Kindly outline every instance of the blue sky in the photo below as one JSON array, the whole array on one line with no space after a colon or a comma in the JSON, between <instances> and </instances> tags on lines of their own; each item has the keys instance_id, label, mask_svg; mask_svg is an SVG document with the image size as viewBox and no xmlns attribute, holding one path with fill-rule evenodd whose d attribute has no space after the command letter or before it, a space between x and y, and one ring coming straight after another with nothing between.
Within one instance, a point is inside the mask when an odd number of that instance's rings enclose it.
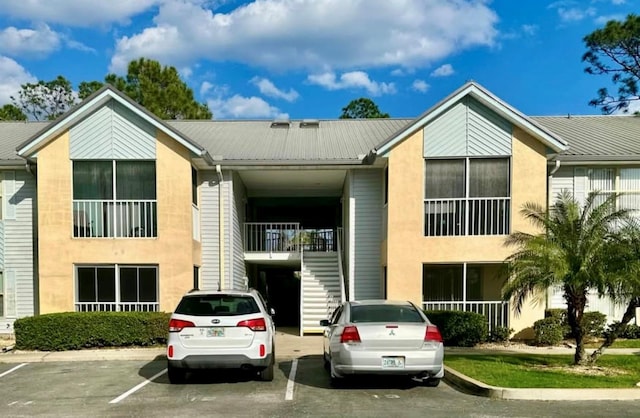
<instances>
[{"instance_id":1,"label":"blue sky","mask_svg":"<svg viewBox=\"0 0 640 418\"><path fill-rule=\"evenodd\" d=\"M581 57L585 50L582 38L611 19L624 19L627 14L640 12L639 0L297 0L94 0L0 0L0 105L8 103L23 83L65 76L77 87L80 81L102 80L109 71L124 75L128 61L145 56L176 67L200 101L207 103L217 119L336 118L351 99L368 96L393 117L415 117L472 78L526 115L600 114L599 110L588 105L599 87L610 85L607 77L585 74Z\"/></svg>"}]
</instances>

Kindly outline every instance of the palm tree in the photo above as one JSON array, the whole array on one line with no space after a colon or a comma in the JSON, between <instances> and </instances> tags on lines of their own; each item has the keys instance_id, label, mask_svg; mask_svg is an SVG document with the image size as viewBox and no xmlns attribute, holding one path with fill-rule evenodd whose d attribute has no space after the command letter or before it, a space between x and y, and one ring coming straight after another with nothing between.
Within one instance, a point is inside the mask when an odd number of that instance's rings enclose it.
<instances>
[{"instance_id":1,"label":"palm tree","mask_svg":"<svg viewBox=\"0 0 640 418\"><path fill-rule=\"evenodd\" d=\"M640 307L640 224L637 219L630 219L621 229L612 242L613 247L612 256L609 261L609 268L615 272L607 285L606 294L613 302L625 302L627 306L623 315L619 322L611 324L600 347L589 356L589 360L594 364L603 353L605 349L611 346L615 341L620 333L635 316L636 308Z\"/></svg>"},{"instance_id":2,"label":"palm tree","mask_svg":"<svg viewBox=\"0 0 640 418\"><path fill-rule=\"evenodd\" d=\"M521 211L522 215L542 232L535 234L514 232L505 240L505 245L517 247L517 251L505 259L510 271L510 278L502 289L504 300L512 300L516 313L520 313L525 300L530 297L539 302L547 289L560 285L567 305L567 320L576 344L574 364L584 364L590 361L586 358L584 345L585 329L582 324L589 289L595 289L601 294L605 294L611 287L616 266L610 259L615 246L613 239L622 221L628 218L628 211L623 209L616 210L617 194L606 195L596 192L589 194L583 206L567 191L563 191L548 211L537 203L526 203Z\"/></svg>"}]
</instances>

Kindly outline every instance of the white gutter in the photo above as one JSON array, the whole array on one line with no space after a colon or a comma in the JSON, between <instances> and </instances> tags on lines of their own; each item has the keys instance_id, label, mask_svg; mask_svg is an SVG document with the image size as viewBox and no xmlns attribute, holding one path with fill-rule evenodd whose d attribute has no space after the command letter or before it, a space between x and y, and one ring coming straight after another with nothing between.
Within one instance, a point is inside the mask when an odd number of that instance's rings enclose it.
<instances>
[{"instance_id":1,"label":"white gutter","mask_svg":"<svg viewBox=\"0 0 640 418\"><path fill-rule=\"evenodd\" d=\"M218 177L219 184L218 185L218 194L219 222L219 277L218 290L222 290L222 284L224 280L225 275L224 274L224 222L223 199L223 175L221 170L221 166L219 164L215 166Z\"/></svg>"}]
</instances>

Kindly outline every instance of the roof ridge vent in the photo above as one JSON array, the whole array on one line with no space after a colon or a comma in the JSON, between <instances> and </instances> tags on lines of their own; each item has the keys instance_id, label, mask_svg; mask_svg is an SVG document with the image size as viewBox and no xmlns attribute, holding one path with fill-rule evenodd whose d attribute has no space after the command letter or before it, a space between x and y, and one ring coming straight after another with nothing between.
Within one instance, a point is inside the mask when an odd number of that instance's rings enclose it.
<instances>
[{"instance_id":1,"label":"roof ridge vent","mask_svg":"<svg viewBox=\"0 0 640 418\"><path fill-rule=\"evenodd\" d=\"M278 118L273 120L271 124L271 128L289 128L291 124L289 119L287 118Z\"/></svg>"},{"instance_id":2,"label":"roof ridge vent","mask_svg":"<svg viewBox=\"0 0 640 418\"><path fill-rule=\"evenodd\" d=\"M304 119L299 123L300 128L319 128L320 121L317 119Z\"/></svg>"}]
</instances>

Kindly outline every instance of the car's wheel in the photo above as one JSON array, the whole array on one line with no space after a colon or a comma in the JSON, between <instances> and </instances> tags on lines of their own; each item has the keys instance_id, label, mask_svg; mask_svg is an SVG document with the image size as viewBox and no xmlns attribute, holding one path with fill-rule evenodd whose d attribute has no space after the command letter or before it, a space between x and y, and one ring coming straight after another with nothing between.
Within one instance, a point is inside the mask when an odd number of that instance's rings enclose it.
<instances>
[{"instance_id":1,"label":"car's wheel","mask_svg":"<svg viewBox=\"0 0 640 418\"><path fill-rule=\"evenodd\" d=\"M336 373L334 365L332 360L329 362L330 382L331 386L335 388L339 388L343 387L345 382L345 378Z\"/></svg>"},{"instance_id":2,"label":"car's wheel","mask_svg":"<svg viewBox=\"0 0 640 418\"><path fill-rule=\"evenodd\" d=\"M429 387L437 387L440 383L441 379L439 378L428 378L423 380L424 385L428 386Z\"/></svg>"},{"instance_id":3,"label":"car's wheel","mask_svg":"<svg viewBox=\"0 0 640 418\"><path fill-rule=\"evenodd\" d=\"M173 384L181 384L185 382L186 380L186 371L183 369L174 367L169 365L168 368L168 378L170 383Z\"/></svg>"},{"instance_id":4,"label":"car's wheel","mask_svg":"<svg viewBox=\"0 0 640 418\"><path fill-rule=\"evenodd\" d=\"M272 363L264 369L259 372L259 374L260 380L265 381L273 381L274 377L274 367L273 363Z\"/></svg>"},{"instance_id":5,"label":"car's wheel","mask_svg":"<svg viewBox=\"0 0 640 418\"><path fill-rule=\"evenodd\" d=\"M269 366L259 372L259 376L260 380L265 381L273 381L274 377L275 352L275 348L273 345L274 349L272 351L272 360Z\"/></svg>"}]
</instances>

